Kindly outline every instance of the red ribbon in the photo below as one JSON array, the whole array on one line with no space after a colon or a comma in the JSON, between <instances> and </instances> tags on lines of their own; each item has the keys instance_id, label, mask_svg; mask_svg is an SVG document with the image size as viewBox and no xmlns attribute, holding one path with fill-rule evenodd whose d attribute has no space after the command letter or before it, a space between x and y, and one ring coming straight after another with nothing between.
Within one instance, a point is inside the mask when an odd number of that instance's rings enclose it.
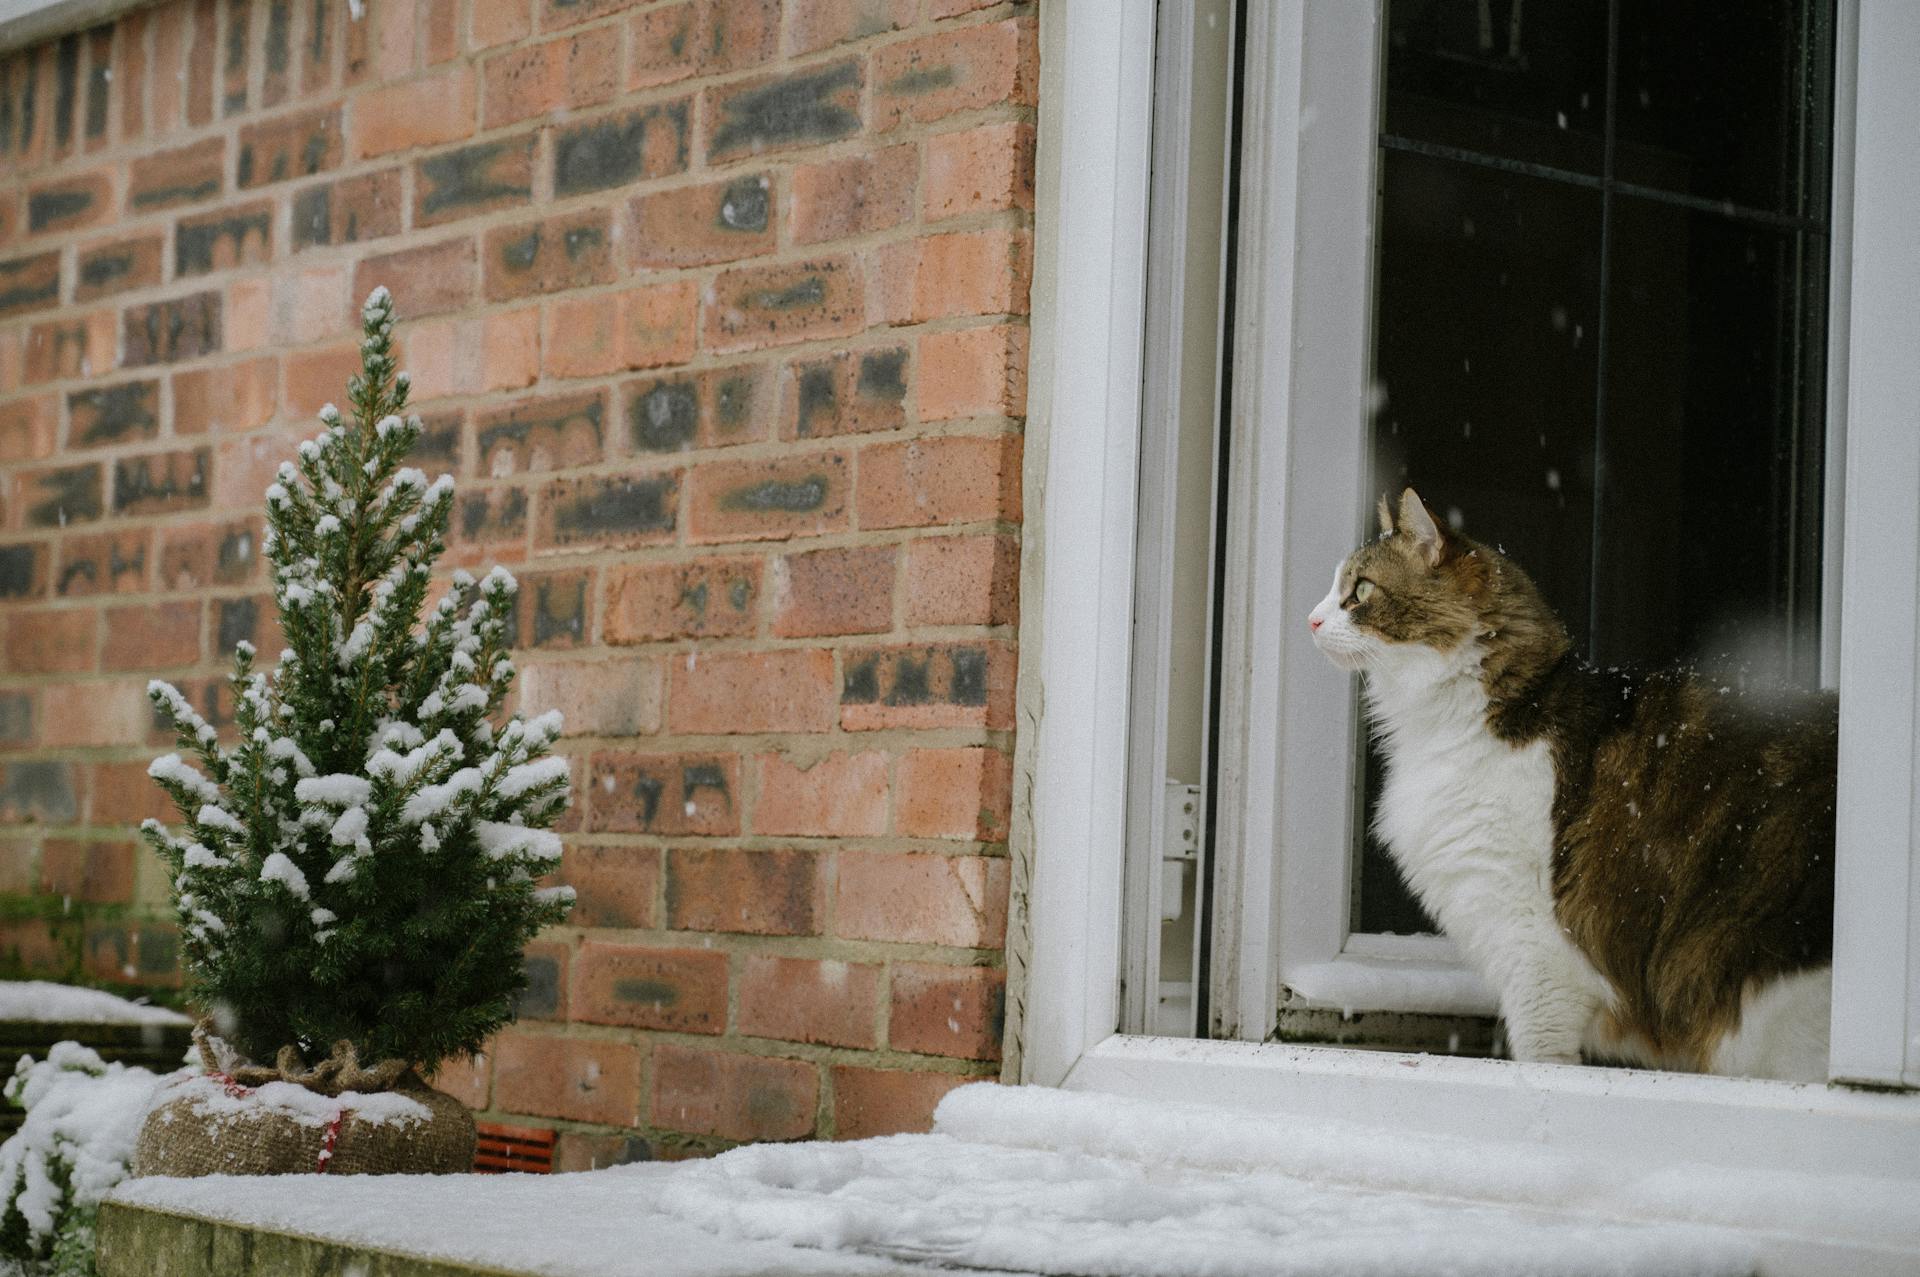
<instances>
[{"instance_id":1,"label":"red ribbon","mask_svg":"<svg viewBox=\"0 0 1920 1277\"><path fill-rule=\"evenodd\" d=\"M337 1109L326 1129L323 1141L323 1146L318 1155L317 1173L328 1173L344 1116L345 1109Z\"/></svg>"}]
</instances>

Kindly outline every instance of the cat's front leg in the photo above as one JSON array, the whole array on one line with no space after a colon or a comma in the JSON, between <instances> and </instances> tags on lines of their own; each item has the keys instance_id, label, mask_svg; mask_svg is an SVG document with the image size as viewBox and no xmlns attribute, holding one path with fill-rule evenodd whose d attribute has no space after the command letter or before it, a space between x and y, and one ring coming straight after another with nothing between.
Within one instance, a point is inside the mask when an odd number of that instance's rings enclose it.
<instances>
[{"instance_id":1,"label":"cat's front leg","mask_svg":"<svg viewBox=\"0 0 1920 1277\"><path fill-rule=\"evenodd\" d=\"M1590 991L1556 978L1555 974L1537 968L1515 973L1502 989L1500 999L1510 1057L1515 1061L1580 1064L1580 1046L1601 1003Z\"/></svg>"}]
</instances>

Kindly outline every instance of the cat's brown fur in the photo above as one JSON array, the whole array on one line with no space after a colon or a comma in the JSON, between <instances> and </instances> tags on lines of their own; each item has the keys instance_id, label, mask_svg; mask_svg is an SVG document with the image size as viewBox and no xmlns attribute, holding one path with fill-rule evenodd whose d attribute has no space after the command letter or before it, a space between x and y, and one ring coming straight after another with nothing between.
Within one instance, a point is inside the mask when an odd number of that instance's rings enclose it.
<instances>
[{"instance_id":1,"label":"cat's brown fur","mask_svg":"<svg viewBox=\"0 0 1920 1277\"><path fill-rule=\"evenodd\" d=\"M1743 695L1678 669L1651 675L1593 668L1577 658L1565 628L1522 570L1502 553L1444 528L1422 506L1424 539L1396 524L1382 501L1383 536L1348 559L1338 589L1346 597L1362 577L1376 585L1369 601L1345 604L1354 624L1396 643L1419 643L1444 651L1470 640L1479 643L1488 730L1516 747L1545 740L1554 765L1552 888L1555 912L1563 928L1614 989L1611 1028L1636 1057L1678 1068L1706 1069L1716 1044L1740 1022L1742 995L1786 974L1828 963L1832 940L1837 704L1831 695L1788 692Z\"/></svg>"}]
</instances>

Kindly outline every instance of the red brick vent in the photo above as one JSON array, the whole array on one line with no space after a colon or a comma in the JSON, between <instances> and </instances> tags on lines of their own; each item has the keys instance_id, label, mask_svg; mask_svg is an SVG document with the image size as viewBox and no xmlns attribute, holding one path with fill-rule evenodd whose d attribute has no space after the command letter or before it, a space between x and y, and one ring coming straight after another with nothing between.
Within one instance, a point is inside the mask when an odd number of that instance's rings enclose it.
<instances>
[{"instance_id":1,"label":"red brick vent","mask_svg":"<svg viewBox=\"0 0 1920 1277\"><path fill-rule=\"evenodd\" d=\"M474 1172L483 1174L515 1172L545 1174L552 1173L556 1134L553 1129L484 1123L476 1125L477 1137Z\"/></svg>"}]
</instances>

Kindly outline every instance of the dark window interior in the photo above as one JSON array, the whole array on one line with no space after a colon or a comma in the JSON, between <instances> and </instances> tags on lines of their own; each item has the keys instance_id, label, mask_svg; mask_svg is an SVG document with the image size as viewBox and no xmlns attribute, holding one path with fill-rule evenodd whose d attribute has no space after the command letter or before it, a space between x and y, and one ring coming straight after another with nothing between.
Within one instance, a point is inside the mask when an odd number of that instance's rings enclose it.
<instances>
[{"instance_id":1,"label":"dark window interior","mask_svg":"<svg viewBox=\"0 0 1920 1277\"><path fill-rule=\"evenodd\" d=\"M1501 546L1533 574L1592 660L1604 664L1695 662L1735 678L1817 680L1832 71L1833 0L1390 0L1386 41L1384 115L1379 141L1372 476L1380 492L1410 483L1469 535ZM1433 931L1377 841L1367 834L1356 877L1352 924L1360 932ZM1361 810L1369 817L1379 761L1369 751L1362 770Z\"/></svg>"}]
</instances>

